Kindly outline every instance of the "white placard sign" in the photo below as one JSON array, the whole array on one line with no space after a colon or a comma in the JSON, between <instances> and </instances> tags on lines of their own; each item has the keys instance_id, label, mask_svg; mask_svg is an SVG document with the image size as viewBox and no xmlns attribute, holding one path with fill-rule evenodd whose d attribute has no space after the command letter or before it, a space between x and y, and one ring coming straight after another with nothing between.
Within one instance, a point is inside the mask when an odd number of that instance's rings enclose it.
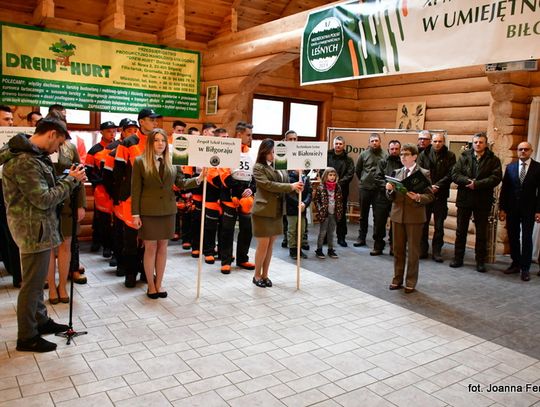
<instances>
[{"instance_id":1,"label":"white placard sign","mask_svg":"<svg viewBox=\"0 0 540 407\"><path fill-rule=\"evenodd\" d=\"M327 162L328 142L309 142L299 141L297 142L280 142L275 146L276 162L276 169L286 169L290 170L295 169L309 170L314 169L323 169L327 167ZM286 150L284 158L283 156L283 150Z\"/></svg>"},{"instance_id":2,"label":"white placard sign","mask_svg":"<svg viewBox=\"0 0 540 407\"><path fill-rule=\"evenodd\" d=\"M6 144L7 144L10 139L17 134L22 133L33 135L35 131L35 127L12 127L2 126L0 129L0 148Z\"/></svg>"},{"instance_id":3,"label":"white placard sign","mask_svg":"<svg viewBox=\"0 0 540 407\"><path fill-rule=\"evenodd\" d=\"M212 168L235 168L239 167L241 150L241 139L231 138L200 136L190 135L174 135L173 140L173 164L178 165L185 165Z\"/></svg>"}]
</instances>

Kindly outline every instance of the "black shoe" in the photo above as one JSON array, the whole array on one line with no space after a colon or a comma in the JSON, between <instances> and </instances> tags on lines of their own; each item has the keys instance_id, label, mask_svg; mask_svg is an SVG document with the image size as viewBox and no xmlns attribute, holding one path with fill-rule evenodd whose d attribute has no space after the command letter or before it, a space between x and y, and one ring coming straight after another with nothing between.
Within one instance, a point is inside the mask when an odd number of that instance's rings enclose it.
<instances>
[{"instance_id":1,"label":"black shoe","mask_svg":"<svg viewBox=\"0 0 540 407\"><path fill-rule=\"evenodd\" d=\"M405 287L404 290L405 293L408 294L415 292L415 288L407 287Z\"/></svg>"},{"instance_id":2,"label":"black shoe","mask_svg":"<svg viewBox=\"0 0 540 407\"><path fill-rule=\"evenodd\" d=\"M109 248L104 248L103 251L103 257L106 258L110 258L112 255L112 250Z\"/></svg>"},{"instance_id":3,"label":"black shoe","mask_svg":"<svg viewBox=\"0 0 540 407\"><path fill-rule=\"evenodd\" d=\"M262 280L264 283L266 287L272 287L272 281L268 278L264 278L266 279L262 279Z\"/></svg>"},{"instance_id":4,"label":"black shoe","mask_svg":"<svg viewBox=\"0 0 540 407\"><path fill-rule=\"evenodd\" d=\"M503 273L506 274L511 274L520 273L520 268L519 266L511 265L511 266L504 270Z\"/></svg>"},{"instance_id":5,"label":"black shoe","mask_svg":"<svg viewBox=\"0 0 540 407\"><path fill-rule=\"evenodd\" d=\"M136 275L134 274L127 274L125 277L125 287L130 288L134 288L136 285Z\"/></svg>"},{"instance_id":6,"label":"black shoe","mask_svg":"<svg viewBox=\"0 0 540 407\"><path fill-rule=\"evenodd\" d=\"M40 335L53 334L54 334L67 331L69 328L69 326L64 324L59 324L55 322L51 319L49 319L46 323L40 326L38 326L38 332Z\"/></svg>"},{"instance_id":7,"label":"black shoe","mask_svg":"<svg viewBox=\"0 0 540 407\"><path fill-rule=\"evenodd\" d=\"M305 244L301 246L301 249L304 250L308 251L310 250L310 246L309 244Z\"/></svg>"},{"instance_id":8,"label":"black shoe","mask_svg":"<svg viewBox=\"0 0 540 407\"><path fill-rule=\"evenodd\" d=\"M403 287L400 283L399 285L395 284L390 284L388 288L390 290L397 290L403 288Z\"/></svg>"},{"instance_id":9,"label":"black shoe","mask_svg":"<svg viewBox=\"0 0 540 407\"><path fill-rule=\"evenodd\" d=\"M307 259L308 257L301 249L300 254L301 258L303 259Z\"/></svg>"},{"instance_id":10,"label":"black shoe","mask_svg":"<svg viewBox=\"0 0 540 407\"><path fill-rule=\"evenodd\" d=\"M154 293L149 293L148 290L146 294L148 298L153 299L157 299L159 298L159 294L158 292Z\"/></svg>"},{"instance_id":11,"label":"black shoe","mask_svg":"<svg viewBox=\"0 0 540 407\"><path fill-rule=\"evenodd\" d=\"M167 291L162 291L164 292L158 292L159 299L160 298L167 298L168 294Z\"/></svg>"},{"instance_id":12,"label":"black shoe","mask_svg":"<svg viewBox=\"0 0 540 407\"><path fill-rule=\"evenodd\" d=\"M487 271L486 267L484 263L478 263L476 269L479 272L483 273L487 272Z\"/></svg>"},{"instance_id":13,"label":"black shoe","mask_svg":"<svg viewBox=\"0 0 540 407\"><path fill-rule=\"evenodd\" d=\"M283 248L287 248L288 247L288 243L287 240L283 240L281 244L282 249Z\"/></svg>"},{"instance_id":14,"label":"black shoe","mask_svg":"<svg viewBox=\"0 0 540 407\"><path fill-rule=\"evenodd\" d=\"M37 334L35 337L28 339L23 340L18 338L16 348L17 351L22 351L37 352L41 353L53 351L57 349L57 344L52 342L47 341Z\"/></svg>"},{"instance_id":15,"label":"black shoe","mask_svg":"<svg viewBox=\"0 0 540 407\"><path fill-rule=\"evenodd\" d=\"M334 249L329 249L328 251L328 255L329 257L334 259L338 258L338 256Z\"/></svg>"},{"instance_id":16,"label":"black shoe","mask_svg":"<svg viewBox=\"0 0 540 407\"><path fill-rule=\"evenodd\" d=\"M21 281L14 280L13 283L13 287L16 288L21 288L22 283L21 282Z\"/></svg>"},{"instance_id":17,"label":"black shoe","mask_svg":"<svg viewBox=\"0 0 540 407\"><path fill-rule=\"evenodd\" d=\"M346 241L344 240L346 239L338 239L338 242L337 243L342 247L348 247L348 245Z\"/></svg>"},{"instance_id":18,"label":"black shoe","mask_svg":"<svg viewBox=\"0 0 540 407\"><path fill-rule=\"evenodd\" d=\"M463 266L463 262L464 261L455 259L448 265L452 268L458 268Z\"/></svg>"},{"instance_id":19,"label":"black shoe","mask_svg":"<svg viewBox=\"0 0 540 407\"><path fill-rule=\"evenodd\" d=\"M354 247L359 247L366 246L366 241L363 239L356 239L358 240L354 243L353 244Z\"/></svg>"},{"instance_id":20,"label":"black shoe","mask_svg":"<svg viewBox=\"0 0 540 407\"><path fill-rule=\"evenodd\" d=\"M124 277L125 275L125 271L123 267L117 266L116 272L116 276L120 277Z\"/></svg>"},{"instance_id":21,"label":"black shoe","mask_svg":"<svg viewBox=\"0 0 540 407\"><path fill-rule=\"evenodd\" d=\"M90 249L91 252L95 252L99 251L99 250L101 246L99 243L92 243Z\"/></svg>"},{"instance_id":22,"label":"black shoe","mask_svg":"<svg viewBox=\"0 0 540 407\"><path fill-rule=\"evenodd\" d=\"M383 254L383 251L378 249L373 249L370 253L371 256L378 256Z\"/></svg>"},{"instance_id":23,"label":"black shoe","mask_svg":"<svg viewBox=\"0 0 540 407\"><path fill-rule=\"evenodd\" d=\"M325 259L326 257L322 249L323 248L315 250L316 257L320 259Z\"/></svg>"},{"instance_id":24,"label":"black shoe","mask_svg":"<svg viewBox=\"0 0 540 407\"><path fill-rule=\"evenodd\" d=\"M432 257L432 258L435 262L442 263L444 262L442 261L444 261L442 256L440 255L442 254L434 254Z\"/></svg>"},{"instance_id":25,"label":"black shoe","mask_svg":"<svg viewBox=\"0 0 540 407\"><path fill-rule=\"evenodd\" d=\"M521 272L521 276L520 276L522 281L530 281L530 275L529 271L526 271L522 270Z\"/></svg>"},{"instance_id":26,"label":"black shoe","mask_svg":"<svg viewBox=\"0 0 540 407\"><path fill-rule=\"evenodd\" d=\"M252 280L253 284L254 284L259 287L266 288L266 285L263 279L256 280L254 276Z\"/></svg>"},{"instance_id":27,"label":"black shoe","mask_svg":"<svg viewBox=\"0 0 540 407\"><path fill-rule=\"evenodd\" d=\"M113 255L110 260L109 262L109 266L112 267L117 267L117 260L116 256Z\"/></svg>"},{"instance_id":28,"label":"black shoe","mask_svg":"<svg viewBox=\"0 0 540 407\"><path fill-rule=\"evenodd\" d=\"M289 255L292 259L297 260L297 251L294 247L294 249L290 249L289 251Z\"/></svg>"}]
</instances>

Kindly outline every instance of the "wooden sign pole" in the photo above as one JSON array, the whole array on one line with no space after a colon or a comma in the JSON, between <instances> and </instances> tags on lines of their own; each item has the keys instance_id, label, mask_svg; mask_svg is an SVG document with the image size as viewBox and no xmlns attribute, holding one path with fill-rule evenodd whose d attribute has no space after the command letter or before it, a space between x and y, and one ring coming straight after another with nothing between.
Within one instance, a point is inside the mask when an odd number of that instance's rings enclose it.
<instances>
[{"instance_id":1,"label":"wooden sign pole","mask_svg":"<svg viewBox=\"0 0 540 407\"><path fill-rule=\"evenodd\" d=\"M201 213L200 230L199 249L198 268L197 279L196 298L199 299L200 295L200 290L202 269L203 251L204 233L205 211L206 196L207 184L207 176L205 176L203 182L202 205Z\"/></svg>"}]
</instances>

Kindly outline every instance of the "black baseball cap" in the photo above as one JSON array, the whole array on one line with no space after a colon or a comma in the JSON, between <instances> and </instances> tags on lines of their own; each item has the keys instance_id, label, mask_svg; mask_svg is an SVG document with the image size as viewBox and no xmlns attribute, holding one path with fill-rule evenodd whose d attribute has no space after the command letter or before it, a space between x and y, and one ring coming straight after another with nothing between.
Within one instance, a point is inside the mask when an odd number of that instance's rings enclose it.
<instances>
[{"instance_id":1,"label":"black baseball cap","mask_svg":"<svg viewBox=\"0 0 540 407\"><path fill-rule=\"evenodd\" d=\"M137 121L130 119L124 119L122 124L122 121L121 123L123 131L129 127L137 127L138 129L138 125Z\"/></svg>"},{"instance_id":2,"label":"black baseball cap","mask_svg":"<svg viewBox=\"0 0 540 407\"><path fill-rule=\"evenodd\" d=\"M110 129L115 128L115 130L118 126L113 122L111 121L107 121L100 124L100 130Z\"/></svg>"},{"instance_id":3,"label":"black baseball cap","mask_svg":"<svg viewBox=\"0 0 540 407\"><path fill-rule=\"evenodd\" d=\"M138 121L147 117L154 118L159 118L163 117L163 116L156 113L153 109L145 108L141 110L138 115Z\"/></svg>"}]
</instances>

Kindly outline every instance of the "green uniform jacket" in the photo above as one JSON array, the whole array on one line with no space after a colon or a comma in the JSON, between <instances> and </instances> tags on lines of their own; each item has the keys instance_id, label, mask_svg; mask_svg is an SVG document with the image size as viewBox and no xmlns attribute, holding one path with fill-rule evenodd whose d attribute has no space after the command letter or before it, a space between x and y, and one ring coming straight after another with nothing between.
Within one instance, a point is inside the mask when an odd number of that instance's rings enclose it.
<instances>
[{"instance_id":1,"label":"green uniform jacket","mask_svg":"<svg viewBox=\"0 0 540 407\"><path fill-rule=\"evenodd\" d=\"M291 192L291 184L288 183L288 175L284 174L282 179L279 172L268 165L256 163L253 170L253 176L256 182L256 189L254 205L252 209L252 214L257 216L277 218L283 214L283 207L284 193Z\"/></svg>"},{"instance_id":2,"label":"green uniform jacket","mask_svg":"<svg viewBox=\"0 0 540 407\"><path fill-rule=\"evenodd\" d=\"M2 178L9 227L13 237L21 253L35 253L47 250L59 245L63 241L59 228L58 205L62 203L80 183L70 175L57 179L53 166L48 153L41 150L31 143L25 134L18 134L9 141L8 145L0 150L0 165L4 165Z\"/></svg>"},{"instance_id":3,"label":"green uniform jacket","mask_svg":"<svg viewBox=\"0 0 540 407\"><path fill-rule=\"evenodd\" d=\"M359 182L359 188L366 190L376 190L380 187L376 178L378 169L378 165L381 160L386 159L387 154L384 150L380 149L375 150L369 147L361 153L356 164L356 172Z\"/></svg>"}]
</instances>

